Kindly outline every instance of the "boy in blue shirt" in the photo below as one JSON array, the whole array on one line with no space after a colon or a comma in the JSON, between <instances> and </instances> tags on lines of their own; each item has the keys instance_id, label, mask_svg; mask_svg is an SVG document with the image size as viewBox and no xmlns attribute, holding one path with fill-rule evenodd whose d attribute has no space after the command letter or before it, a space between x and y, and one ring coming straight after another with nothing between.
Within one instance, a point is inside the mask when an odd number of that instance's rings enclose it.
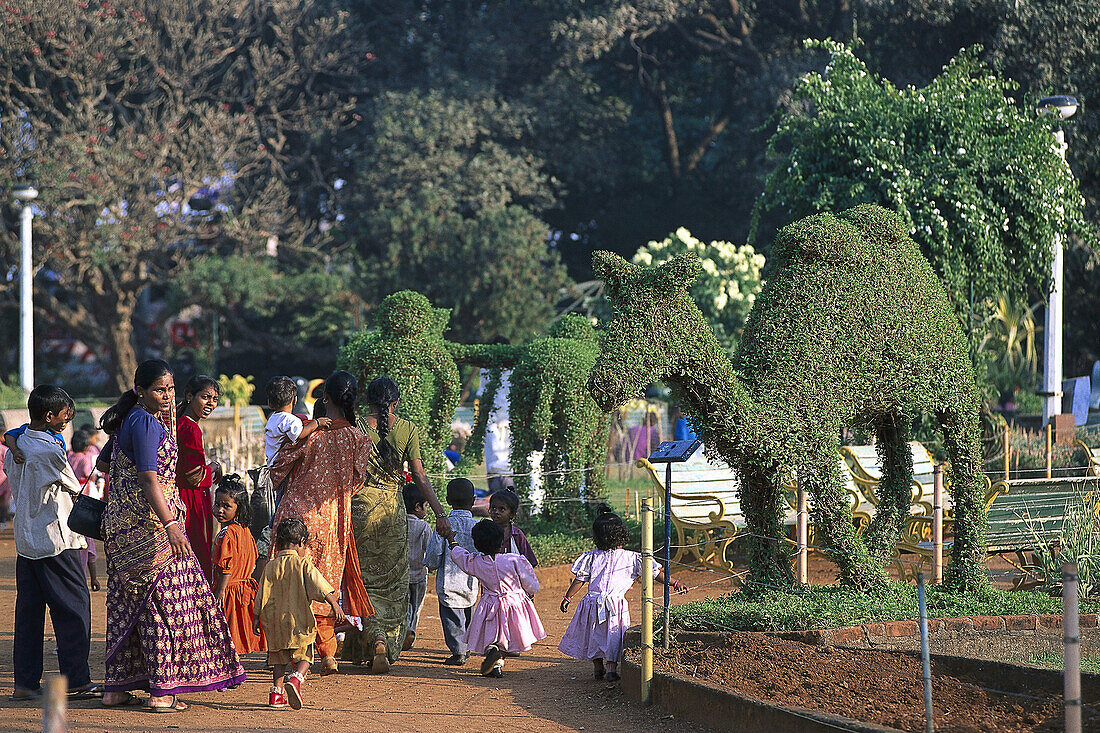
<instances>
[{"instance_id":1,"label":"boy in blue shirt","mask_svg":"<svg viewBox=\"0 0 1100 733\"><path fill-rule=\"evenodd\" d=\"M462 571L452 560L448 551L448 543L437 532L433 532L426 551L425 564L429 569L437 569L436 586L440 615L446 644L451 654L443 664L460 666L465 664L469 655L464 639L479 593L479 580ZM475 497L473 483L464 478L455 478L448 483L446 494L447 502L452 508L448 516L454 535L454 540L470 552L476 552L471 532L478 520L474 518L471 511Z\"/></svg>"}]
</instances>

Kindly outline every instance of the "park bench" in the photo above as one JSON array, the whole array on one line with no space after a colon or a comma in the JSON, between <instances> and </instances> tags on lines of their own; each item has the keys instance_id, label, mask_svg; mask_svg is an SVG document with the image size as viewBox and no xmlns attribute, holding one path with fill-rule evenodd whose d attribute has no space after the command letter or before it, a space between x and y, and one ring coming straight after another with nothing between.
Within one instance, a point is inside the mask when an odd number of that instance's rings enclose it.
<instances>
[{"instance_id":1,"label":"park bench","mask_svg":"<svg viewBox=\"0 0 1100 733\"><path fill-rule=\"evenodd\" d=\"M1100 448L1091 448L1082 441L1077 441L1075 445L1084 450L1087 461L1088 461L1087 470L1088 475L1093 476L1100 476Z\"/></svg>"},{"instance_id":2,"label":"park bench","mask_svg":"<svg viewBox=\"0 0 1100 733\"><path fill-rule=\"evenodd\" d=\"M842 446L841 453L863 498L873 507L877 507L878 501L877 490L882 478L881 462L874 445L865 446ZM912 513L932 515L935 462L931 455L920 442L910 441L908 445L911 453L913 464L913 478L911 496Z\"/></svg>"},{"instance_id":3,"label":"park bench","mask_svg":"<svg viewBox=\"0 0 1100 733\"><path fill-rule=\"evenodd\" d=\"M740 510L738 492L741 480L735 471L723 463L711 463L700 448L688 461L672 464L671 495L670 505L673 531L673 562L688 565L700 565L722 572L733 573L733 561L727 557L727 551L745 523ZM654 484L653 494L659 504L663 504L665 492L665 471L656 467L645 458L636 460L635 466L644 470Z\"/></svg>"},{"instance_id":4,"label":"park bench","mask_svg":"<svg viewBox=\"0 0 1100 733\"><path fill-rule=\"evenodd\" d=\"M686 462L672 464L672 490L671 513L673 532L673 562L700 565L723 571L732 571L733 565L726 552L745 524L739 505L740 476L724 463L711 462L700 449ZM837 459L853 511L853 520L858 534L864 532L872 519L873 507L861 495L843 459L838 455ZM665 472L643 458L636 462L636 467L644 469L653 483L655 498L662 503L665 490ZM788 509L784 523L791 527L795 524L797 505L794 479L783 490ZM814 525L810 521L808 543L812 552L818 552L819 543Z\"/></svg>"},{"instance_id":5,"label":"park bench","mask_svg":"<svg viewBox=\"0 0 1100 733\"><path fill-rule=\"evenodd\" d=\"M1100 479L1093 476L1001 480L992 484L986 495L988 526L986 537L988 555L1002 557L1020 573L1012 581L1015 590L1032 588L1043 582L1043 571L1026 555L1038 546L1049 546L1060 538L1067 505L1100 488ZM901 578L915 577L916 571L930 569L932 560L932 515L911 516L897 548L895 563ZM949 516L942 521L945 538L951 534L953 521ZM949 561L951 541L944 539L944 563ZM1097 505L1094 497L1092 511L1096 513Z\"/></svg>"}]
</instances>

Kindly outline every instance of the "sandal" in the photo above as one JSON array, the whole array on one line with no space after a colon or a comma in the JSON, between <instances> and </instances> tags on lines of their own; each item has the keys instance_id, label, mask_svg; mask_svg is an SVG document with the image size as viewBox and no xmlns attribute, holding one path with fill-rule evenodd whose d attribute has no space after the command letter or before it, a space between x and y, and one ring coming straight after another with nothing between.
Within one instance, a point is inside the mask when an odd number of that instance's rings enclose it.
<instances>
[{"instance_id":1,"label":"sandal","mask_svg":"<svg viewBox=\"0 0 1100 733\"><path fill-rule=\"evenodd\" d=\"M374 656L371 666L372 673L377 674L387 674L390 670L390 665L387 654L385 641L380 639L375 641L374 650Z\"/></svg>"},{"instance_id":2,"label":"sandal","mask_svg":"<svg viewBox=\"0 0 1100 733\"><path fill-rule=\"evenodd\" d=\"M171 704L165 705L155 704L151 702L146 704L146 708L151 711L157 713L170 713L181 712L189 709L189 705L178 700L174 694L171 698Z\"/></svg>"},{"instance_id":3,"label":"sandal","mask_svg":"<svg viewBox=\"0 0 1100 733\"><path fill-rule=\"evenodd\" d=\"M104 695L104 687L101 683L90 683L69 690L67 694L68 699L73 700L100 698Z\"/></svg>"},{"instance_id":4,"label":"sandal","mask_svg":"<svg viewBox=\"0 0 1100 733\"><path fill-rule=\"evenodd\" d=\"M42 697L43 693L41 689L15 688L9 698L12 701L24 701L37 699Z\"/></svg>"},{"instance_id":5,"label":"sandal","mask_svg":"<svg viewBox=\"0 0 1100 733\"><path fill-rule=\"evenodd\" d=\"M107 708L122 707L131 707L141 705L144 700L130 692L125 692L126 697L121 700L122 701L111 703L103 702L102 706Z\"/></svg>"}]
</instances>

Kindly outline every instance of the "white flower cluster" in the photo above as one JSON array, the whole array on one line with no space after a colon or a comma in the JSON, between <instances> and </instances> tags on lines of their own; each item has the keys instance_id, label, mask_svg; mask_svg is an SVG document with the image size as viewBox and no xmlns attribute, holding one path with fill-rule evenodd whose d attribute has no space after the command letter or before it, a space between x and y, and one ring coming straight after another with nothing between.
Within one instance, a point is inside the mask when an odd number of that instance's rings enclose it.
<instances>
[{"instance_id":1,"label":"white flower cluster","mask_svg":"<svg viewBox=\"0 0 1100 733\"><path fill-rule=\"evenodd\" d=\"M699 258L702 270L690 292L717 336L732 347L733 341L739 333L761 287L761 273L766 259L750 245L736 245L727 241L702 242L686 228L682 227L663 240L653 241L638 249L632 259L635 264L652 267L685 252L692 252Z\"/></svg>"}]
</instances>

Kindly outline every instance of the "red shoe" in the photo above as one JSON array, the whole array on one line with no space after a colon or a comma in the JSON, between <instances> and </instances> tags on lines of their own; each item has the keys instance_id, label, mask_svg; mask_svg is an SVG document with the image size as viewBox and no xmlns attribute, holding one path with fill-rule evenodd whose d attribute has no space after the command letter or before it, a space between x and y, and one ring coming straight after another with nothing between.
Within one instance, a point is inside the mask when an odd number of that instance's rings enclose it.
<instances>
[{"instance_id":1,"label":"red shoe","mask_svg":"<svg viewBox=\"0 0 1100 733\"><path fill-rule=\"evenodd\" d=\"M278 709L285 708L289 705L285 691L275 687L272 687L269 696L269 707Z\"/></svg>"},{"instance_id":2,"label":"red shoe","mask_svg":"<svg viewBox=\"0 0 1100 733\"><path fill-rule=\"evenodd\" d=\"M292 709L297 710L302 709L303 701L301 690L301 685L304 680L304 676L296 672L287 679L285 688L287 701Z\"/></svg>"}]
</instances>

